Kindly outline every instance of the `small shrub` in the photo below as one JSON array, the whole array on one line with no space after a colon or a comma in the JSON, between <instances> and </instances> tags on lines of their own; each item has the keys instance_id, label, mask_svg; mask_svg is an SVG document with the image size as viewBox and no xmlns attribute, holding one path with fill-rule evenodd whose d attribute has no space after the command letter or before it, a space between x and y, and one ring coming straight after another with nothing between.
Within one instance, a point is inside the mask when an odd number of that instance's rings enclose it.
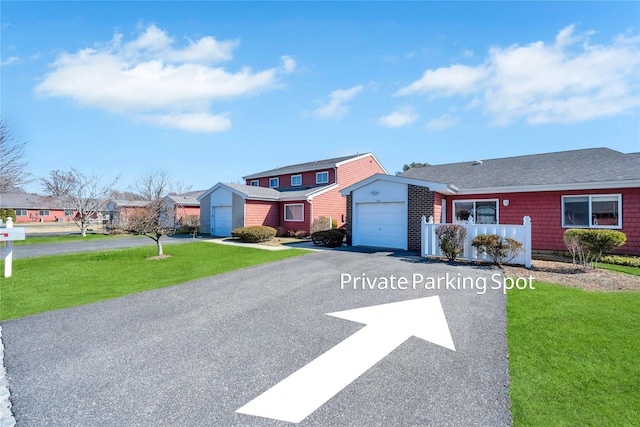
<instances>
[{"instance_id":1,"label":"small shrub","mask_svg":"<svg viewBox=\"0 0 640 427\"><path fill-rule=\"evenodd\" d=\"M7 209L2 208L1 210L0 208L0 220L1 218L4 223L9 218L11 218L13 222L17 222L15 210L11 208Z\"/></svg>"},{"instance_id":2,"label":"small shrub","mask_svg":"<svg viewBox=\"0 0 640 427\"><path fill-rule=\"evenodd\" d=\"M252 226L248 227L243 227L234 229L231 233L234 238L238 239L243 242L248 243L256 243L271 240L276 234L276 229L271 227L265 226Z\"/></svg>"},{"instance_id":3,"label":"small shrub","mask_svg":"<svg viewBox=\"0 0 640 427\"><path fill-rule=\"evenodd\" d=\"M321 231L328 230L332 228L330 219L327 217L322 216L313 220L311 227L311 232L312 234L316 232Z\"/></svg>"},{"instance_id":4,"label":"small shrub","mask_svg":"<svg viewBox=\"0 0 640 427\"><path fill-rule=\"evenodd\" d=\"M316 232L311 235L311 239L314 245L329 247L341 247L344 237L344 233L338 229L330 229L332 230L327 230Z\"/></svg>"},{"instance_id":5,"label":"small shrub","mask_svg":"<svg viewBox=\"0 0 640 427\"><path fill-rule=\"evenodd\" d=\"M617 255L603 255L599 262L610 264L633 267L640 267L640 257L629 256Z\"/></svg>"},{"instance_id":6,"label":"small shrub","mask_svg":"<svg viewBox=\"0 0 640 427\"><path fill-rule=\"evenodd\" d=\"M584 269L594 268L604 253L610 252L618 248L626 243L626 235L622 232L616 230L602 229L579 229L575 228L566 230L563 235L564 241L572 257L574 265L580 264Z\"/></svg>"},{"instance_id":7,"label":"small shrub","mask_svg":"<svg viewBox=\"0 0 640 427\"><path fill-rule=\"evenodd\" d=\"M442 252L449 261L453 261L461 254L463 250L467 232L465 227L455 224L445 224L436 228L435 232L439 239L439 246Z\"/></svg>"},{"instance_id":8,"label":"small shrub","mask_svg":"<svg viewBox=\"0 0 640 427\"><path fill-rule=\"evenodd\" d=\"M486 233L475 237L472 242L472 246L475 247L480 254L485 254L490 257L494 264L500 266L504 263L508 263L519 255L524 250L522 243L511 238L505 238L495 234L487 235Z\"/></svg>"},{"instance_id":9,"label":"small shrub","mask_svg":"<svg viewBox=\"0 0 640 427\"><path fill-rule=\"evenodd\" d=\"M308 234L308 232L304 230L298 230L292 231L294 230L289 230L286 235L289 237L300 238L305 238Z\"/></svg>"}]
</instances>

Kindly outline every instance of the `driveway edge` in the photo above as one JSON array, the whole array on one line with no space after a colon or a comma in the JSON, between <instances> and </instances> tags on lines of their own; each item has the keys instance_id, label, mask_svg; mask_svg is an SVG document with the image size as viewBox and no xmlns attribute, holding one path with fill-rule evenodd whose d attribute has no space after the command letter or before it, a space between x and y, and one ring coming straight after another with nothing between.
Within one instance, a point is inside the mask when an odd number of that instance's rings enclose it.
<instances>
[{"instance_id":1,"label":"driveway edge","mask_svg":"<svg viewBox=\"0 0 640 427\"><path fill-rule=\"evenodd\" d=\"M0 427L12 427L16 425L16 422L11 409L10 394L8 386L8 381L6 375L6 370L4 364L4 347L2 339L2 327L0 324Z\"/></svg>"}]
</instances>

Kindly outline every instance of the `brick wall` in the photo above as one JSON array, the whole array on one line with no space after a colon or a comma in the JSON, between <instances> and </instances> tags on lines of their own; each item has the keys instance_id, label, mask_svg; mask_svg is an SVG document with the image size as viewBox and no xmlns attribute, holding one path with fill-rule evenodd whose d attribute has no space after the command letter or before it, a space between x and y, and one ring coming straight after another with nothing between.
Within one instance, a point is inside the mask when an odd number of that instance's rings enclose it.
<instances>
[{"instance_id":1,"label":"brick wall","mask_svg":"<svg viewBox=\"0 0 640 427\"><path fill-rule=\"evenodd\" d=\"M417 186L409 184L408 189L408 250L413 251L420 251L421 241L421 224L422 216L428 217L434 214L434 193L426 187Z\"/></svg>"},{"instance_id":2,"label":"brick wall","mask_svg":"<svg viewBox=\"0 0 640 427\"><path fill-rule=\"evenodd\" d=\"M353 211L352 200L352 195L350 194L346 196L346 220L345 224L346 234L346 242L349 247L352 243L352 215Z\"/></svg>"}]
</instances>

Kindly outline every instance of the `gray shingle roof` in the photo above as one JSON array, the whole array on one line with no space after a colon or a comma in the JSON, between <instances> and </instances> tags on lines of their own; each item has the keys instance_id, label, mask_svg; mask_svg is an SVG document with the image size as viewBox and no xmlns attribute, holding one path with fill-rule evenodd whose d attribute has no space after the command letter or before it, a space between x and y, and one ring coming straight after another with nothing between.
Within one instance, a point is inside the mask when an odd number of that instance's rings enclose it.
<instances>
[{"instance_id":1,"label":"gray shingle roof","mask_svg":"<svg viewBox=\"0 0 640 427\"><path fill-rule=\"evenodd\" d=\"M69 204L61 197L47 196L25 193L2 193L0 196L0 208L27 209L64 209L69 208Z\"/></svg>"},{"instance_id":2,"label":"gray shingle roof","mask_svg":"<svg viewBox=\"0 0 640 427\"><path fill-rule=\"evenodd\" d=\"M192 191L185 193L173 195L166 196L175 203L182 205L195 206L199 206L200 202L198 201L198 197L203 194L207 190L200 190L196 191Z\"/></svg>"},{"instance_id":3,"label":"gray shingle roof","mask_svg":"<svg viewBox=\"0 0 640 427\"><path fill-rule=\"evenodd\" d=\"M339 163L365 155L369 155L371 153L365 153L363 154L358 154L346 156L303 163L281 167L245 176L243 179L248 179L257 178L282 174L301 172L310 170L336 167L335 166Z\"/></svg>"},{"instance_id":4,"label":"gray shingle roof","mask_svg":"<svg viewBox=\"0 0 640 427\"><path fill-rule=\"evenodd\" d=\"M555 185L615 181L640 180L640 153L625 154L606 148L592 148L587 149L503 158L438 165L411 169L405 172L400 176L434 182L452 184L462 190L490 188L545 185Z\"/></svg>"}]
</instances>

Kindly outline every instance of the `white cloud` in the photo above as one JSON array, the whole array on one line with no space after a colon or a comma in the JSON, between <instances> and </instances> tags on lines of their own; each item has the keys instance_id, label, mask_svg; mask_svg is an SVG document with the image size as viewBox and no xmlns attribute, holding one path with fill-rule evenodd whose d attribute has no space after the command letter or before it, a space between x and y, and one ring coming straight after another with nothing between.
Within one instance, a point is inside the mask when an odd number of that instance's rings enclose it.
<instances>
[{"instance_id":1,"label":"white cloud","mask_svg":"<svg viewBox=\"0 0 640 427\"><path fill-rule=\"evenodd\" d=\"M521 118L532 124L560 122L566 123L587 121L592 119L620 114L639 106L640 86L637 76L640 71L640 41L638 37L618 36L609 45L591 45L588 40L592 32L576 34L572 25L561 30L551 45L540 41L524 46L492 47L483 63L474 67L459 64L426 71L420 79L398 90L396 96L415 94L444 97L460 95L471 96L475 99L470 105L476 105L492 116L496 124L505 125Z\"/></svg>"},{"instance_id":2,"label":"white cloud","mask_svg":"<svg viewBox=\"0 0 640 427\"><path fill-rule=\"evenodd\" d=\"M380 117L377 121L378 124L382 126L395 128L396 127L401 127L412 123L416 121L420 116L415 112L413 108L409 107L402 107L388 115Z\"/></svg>"},{"instance_id":3,"label":"white cloud","mask_svg":"<svg viewBox=\"0 0 640 427\"><path fill-rule=\"evenodd\" d=\"M15 64L20 62L21 61L20 57L16 56L12 56L1 62L1 65L4 66Z\"/></svg>"},{"instance_id":4,"label":"white cloud","mask_svg":"<svg viewBox=\"0 0 640 427\"><path fill-rule=\"evenodd\" d=\"M452 127L456 125L459 121L457 117L454 117L447 114L443 114L443 115L435 119L430 120L426 125L429 130L436 131L444 130Z\"/></svg>"},{"instance_id":5,"label":"white cloud","mask_svg":"<svg viewBox=\"0 0 640 427\"><path fill-rule=\"evenodd\" d=\"M450 96L459 93L470 93L478 89L478 85L488 76L488 70L482 67L472 67L461 65L452 65L454 66L440 68L433 70L427 70L420 79L403 88L399 89L394 96L400 96L412 94L431 94L437 96Z\"/></svg>"},{"instance_id":6,"label":"white cloud","mask_svg":"<svg viewBox=\"0 0 640 427\"><path fill-rule=\"evenodd\" d=\"M362 91L364 87L361 84L348 89L342 90L341 89L331 92L329 102L314 111L313 115L318 118L329 119L339 119L345 116L349 110L349 106L344 104L349 101Z\"/></svg>"},{"instance_id":7,"label":"white cloud","mask_svg":"<svg viewBox=\"0 0 640 427\"><path fill-rule=\"evenodd\" d=\"M226 131L231 127L231 121L226 114L214 115L203 112L201 113L175 113L152 115L139 115L136 117L139 121L174 129L184 130L194 132L202 132L209 133Z\"/></svg>"},{"instance_id":8,"label":"white cloud","mask_svg":"<svg viewBox=\"0 0 640 427\"><path fill-rule=\"evenodd\" d=\"M219 41L209 36L194 41L188 40L188 46L174 49L175 41L162 30L152 25L144 30L136 39L126 43L122 43L122 35L116 34L114 38L106 47L81 49L75 53L61 53L51 65L52 71L34 88L37 94L50 97L70 98L80 105L124 114L131 113L156 119L146 121L166 126L171 123L181 123L176 128L201 132L209 128L211 132L229 129L219 117L208 112L214 101L256 94L263 91L279 88L279 75L292 72L295 68L295 61L289 57L281 56L282 66L254 72L248 66L232 72L211 63L232 60L233 51L238 45L238 40L227 40ZM206 123L201 126L187 118L203 118ZM219 118L214 124L213 117Z\"/></svg>"}]
</instances>

